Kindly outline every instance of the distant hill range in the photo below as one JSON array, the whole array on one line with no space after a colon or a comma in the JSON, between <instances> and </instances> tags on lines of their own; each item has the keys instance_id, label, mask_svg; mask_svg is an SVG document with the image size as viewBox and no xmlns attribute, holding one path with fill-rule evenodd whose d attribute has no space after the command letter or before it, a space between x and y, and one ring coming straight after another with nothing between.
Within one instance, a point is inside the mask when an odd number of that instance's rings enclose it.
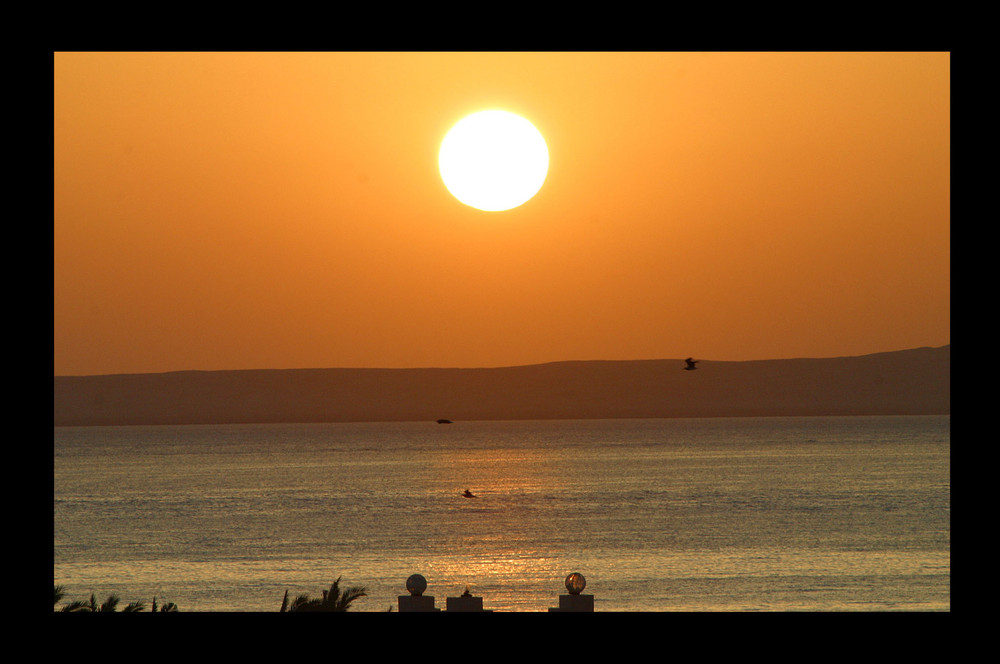
<instances>
[{"instance_id":1,"label":"distant hill range","mask_svg":"<svg viewBox=\"0 0 1000 664\"><path fill-rule=\"evenodd\" d=\"M234 370L54 377L54 425L94 425L317 422L524 419L661 418L679 417L950 414L950 345L850 357L753 361L700 361L695 371L683 371L684 360L575 361L497 368Z\"/></svg>"}]
</instances>

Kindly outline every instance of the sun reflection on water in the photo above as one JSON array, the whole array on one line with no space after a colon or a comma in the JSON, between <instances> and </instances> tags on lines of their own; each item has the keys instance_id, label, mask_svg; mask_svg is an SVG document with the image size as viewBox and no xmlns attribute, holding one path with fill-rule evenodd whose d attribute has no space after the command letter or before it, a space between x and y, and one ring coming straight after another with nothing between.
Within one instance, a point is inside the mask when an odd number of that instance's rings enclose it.
<instances>
[{"instance_id":1,"label":"sun reflection on water","mask_svg":"<svg viewBox=\"0 0 1000 664\"><path fill-rule=\"evenodd\" d=\"M421 571L439 596L458 596L468 584L473 594L483 596L485 608L501 611L543 611L557 603L563 580L570 570L564 569L568 562L561 556L554 554L551 546L539 547L539 539L551 533L553 541L560 524L553 521L547 503L564 490L567 482L562 477L565 459L551 450L541 447L525 449L465 449L438 459L436 473L441 485L454 487L455 506L448 514L448 526L443 533L445 554L426 560L427 569ZM461 498L467 488L476 498ZM547 594L534 589L540 588L552 587Z\"/></svg>"}]
</instances>

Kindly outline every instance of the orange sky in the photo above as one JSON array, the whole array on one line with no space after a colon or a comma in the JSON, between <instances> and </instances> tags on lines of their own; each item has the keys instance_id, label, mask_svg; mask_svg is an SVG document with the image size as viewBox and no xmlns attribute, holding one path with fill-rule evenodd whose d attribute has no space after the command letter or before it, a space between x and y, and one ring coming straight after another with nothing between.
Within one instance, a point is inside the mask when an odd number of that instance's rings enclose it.
<instances>
[{"instance_id":1,"label":"orange sky","mask_svg":"<svg viewBox=\"0 0 1000 664\"><path fill-rule=\"evenodd\" d=\"M59 53L54 55L54 366L56 375L266 368L397 367L494 367L564 360L682 358L739 360L852 355L950 343L950 55L941 53ZM551 168L536 197L509 212L482 212L456 201L436 170L438 147L448 129L466 114L487 108L507 109L531 120L548 142Z\"/></svg>"}]
</instances>

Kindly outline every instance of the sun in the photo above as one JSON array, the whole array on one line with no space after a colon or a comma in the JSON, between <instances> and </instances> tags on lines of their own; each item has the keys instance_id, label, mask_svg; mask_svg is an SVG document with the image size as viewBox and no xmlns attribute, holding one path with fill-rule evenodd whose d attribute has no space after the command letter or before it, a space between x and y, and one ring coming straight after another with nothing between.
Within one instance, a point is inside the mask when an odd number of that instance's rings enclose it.
<instances>
[{"instance_id":1,"label":"sun","mask_svg":"<svg viewBox=\"0 0 1000 664\"><path fill-rule=\"evenodd\" d=\"M485 211L502 211L517 207L534 197L545 181L549 164L548 148L542 135L528 120L516 114L500 110L484 110L462 118L445 136L439 152L439 169L445 185L452 195L464 204Z\"/></svg>"}]
</instances>

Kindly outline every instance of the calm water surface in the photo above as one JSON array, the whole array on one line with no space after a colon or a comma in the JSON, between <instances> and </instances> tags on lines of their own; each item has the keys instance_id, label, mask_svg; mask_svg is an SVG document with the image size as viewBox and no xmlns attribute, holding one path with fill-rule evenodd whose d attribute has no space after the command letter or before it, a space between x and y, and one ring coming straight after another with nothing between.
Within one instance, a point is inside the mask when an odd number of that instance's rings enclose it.
<instances>
[{"instance_id":1,"label":"calm water surface","mask_svg":"<svg viewBox=\"0 0 1000 664\"><path fill-rule=\"evenodd\" d=\"M73 600L116 593L125 601L174 601L182 611L278 611L284 592L317 596L340 575L344 584L368 586L368 596L354 603L355 611L394 611L409 574L423 574L439 608L467 587L495 611L543 611L557 605L567 573L582 572L597 611L831 611L950 610L950 416L910 417L750 418L465 422L193 426L59 427L54 429L54 577ZM461 498L466 487L479 497Z\"/></svg>"}]
</instances>

